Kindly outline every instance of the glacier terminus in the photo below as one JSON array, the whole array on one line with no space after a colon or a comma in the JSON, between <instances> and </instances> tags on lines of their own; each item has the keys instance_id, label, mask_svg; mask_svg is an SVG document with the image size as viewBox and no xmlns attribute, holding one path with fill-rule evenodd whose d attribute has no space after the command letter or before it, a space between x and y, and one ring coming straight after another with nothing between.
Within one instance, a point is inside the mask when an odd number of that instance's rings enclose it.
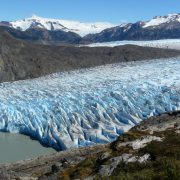
<instances>
[{"instance_id":1,"label":"glacier terminus","mask_svg":"<svg viewBox=\"0 0 180 180\"><path fill-rule=\"evenodd\" d=\"M108 65L87 69L82 69L74 71L54 74L36 79L2 83L0 85L0 130L13 133L19 133L27 135L40 141L42 144L53 147L58 150L63 150L71 148L93 145L99 143L105 143L112 142L121 134L128 130L135 125L151 116L155 116L165 112L180 110L180 57L176 58L123 63Z\"/></svg>"}]
</instances>

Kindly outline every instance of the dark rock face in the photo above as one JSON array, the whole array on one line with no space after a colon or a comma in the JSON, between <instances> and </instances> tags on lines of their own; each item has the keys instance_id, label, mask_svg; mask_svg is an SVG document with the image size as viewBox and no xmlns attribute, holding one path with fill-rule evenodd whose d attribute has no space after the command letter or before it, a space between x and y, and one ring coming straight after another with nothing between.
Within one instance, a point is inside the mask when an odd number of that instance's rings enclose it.
<instances>
[{"instance_id":1,"label":"dark rock face","mask_svg":"<svg viewBox=\"0 0 180 180\"><path fill-rule=\"evenodd\" d=\"M0 26L9 27L11 27L11 24L7 21L1 21L0 24Z\"/></svg>"},{"instance_id":2,"label":"dark rock face","mask_svg":"<svg viewBox=\"0 0 180 180\"><path fill-rule=\"evenodd\" d=\"M50 44L48 45L54 44L52 45L61 44L79 44L82 39L78 34L71 32L66 32L62 30L54 31L50 31L45 29L39 28L31 28L25 31L23 31L11 28L7 26L1 26L1 23L0 26L0 30L2 30L9 33L10 34L14 37L18 39L24 40L26 41L33 42L41 44Z\"/></svg>"},{"instance_id":3,"label":"dark rock face","mask_svg":"<svg viewBox=\"0 0 180 180\"><path fill-rule=\"evenodd\" d=\"M119 26L108 29L105 30L100 33L96 34L92 34L88 35L83 38L82 43L101 42L119 41L124 40L150 40L169 39L173 39L180 38L180 23L176 21L175 22L165 23L158 26L155 26L143 28L143 22L138 22L134 24L127 24L127 25L123 27Z\"/></svg>"},{"instance_id":4,"label":"dark rock face","mask_svg":"<svg viewBox=\"0 0 180 180\"><path fill-rule=\"evenodd\" d=\"M133 61L149 59L174 57L180 55L180 51L174 50L169 50L153 48L135 46L131 45L121 46L112 48L108 47L97 47L93 48L87 47L61 46L55 46L41 45L30 43L25 42L12 38L8 33L0 32L0 82L8 81L12 81L30 78L34 78L53 73L58 72L73 70L83 68L93 67L101 65L121 62L126 61Z\"/></svg>"},{"instance_id":5,"label":"dark rock face","mask_svg":"<svg viewBox=\"0 0 180 180\"><path fill-rule=\"evenodd\" d=\"M13 36L20 39L31 41L34 42L38 42L46 44L51 44L66 43L75 44L79 44L81 38L78 34L71 32L66 32L61 30L55 31L49 31L45 29L35 29L31 28L33 29L29 29L22 34L22 35L24 35L23 39L22 36ZM24 32L20 32L22 33Z\"/></svg>"}]
</instances>

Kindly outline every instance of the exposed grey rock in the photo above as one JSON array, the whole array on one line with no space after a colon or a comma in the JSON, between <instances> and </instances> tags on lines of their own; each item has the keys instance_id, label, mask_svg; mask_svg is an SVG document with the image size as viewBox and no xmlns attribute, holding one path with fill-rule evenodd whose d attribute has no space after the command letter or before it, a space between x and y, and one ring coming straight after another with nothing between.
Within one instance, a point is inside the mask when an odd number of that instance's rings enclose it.
<instances>
[{"instance_id":1,"label":"exposed grey rock","mask_svg":"<svg viewBox=\"0 0 180 180\"><path fill-rule=\"evenodd\" d=\"M110 152L106 152L102 154L99 159L102 161L107 159L111 156Z\"/></svg>"},{"instance_id":2,"label":"exposed grey rock","mask_svg":"<svg viewBox=\"0 0 180 180\"><path fill-rule=\"evenodd\" d=\"M110 159L109 162L109 164L107 165L102 165L99 170L99 174L102 176L110 176L117 167L120 162L127 161L127 159L131 158L129 157L133 155L129 154L124 154L121 156L115 157Z\"/></svg>"}]
</instances>

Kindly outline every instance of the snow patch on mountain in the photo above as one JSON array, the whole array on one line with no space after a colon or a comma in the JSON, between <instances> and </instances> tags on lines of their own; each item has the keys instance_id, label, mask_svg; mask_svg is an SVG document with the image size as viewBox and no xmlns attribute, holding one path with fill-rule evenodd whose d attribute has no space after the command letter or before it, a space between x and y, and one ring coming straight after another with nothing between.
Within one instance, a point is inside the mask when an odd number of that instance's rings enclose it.
<instances>
[{"instance_id":1,"label":"snow patch on mountain","mask_svg":"<svg viewBox=\"0 0 180 180\"><path fill-rule=\"evenodd\" d=\"M164 40L160 40L144 41L117 41L109 42L99 43L95 43L87 45L85 46L94 47L112 47L126 45L128 44L141 46L150 47L160 48L171 49L175 49L180 50L180 39L168 39Z\"/></svg>"},{"instance_id":2,"label":"snow patch on mountain","mask_svg":"<svg viewBox=\"0 0 180 180\"><path fill-rule=\"evenodd\" d=\"M180 14L169 14L166 16L157 16L155 17L151 20L146 22L144 26L142 27L144 28L158 26L162 24L167 23L173 22L175 21L180 22Z\"/></svg>"},{"instance_id":3,"label":"snow patch on mountain","mask_svg":"<svg viewBox=\"0 0 180 180\"><path fill-rule=\"evenodd\" d=\"M117 25L106 22L85 23L84 23L76 21L64 20L60 19L56 19L44 18L33 15L31 18L28 18L21 20L14 21L10 22L13 28L22 30L23 31L33 27L34 28L43 28L49 30L62 30L67 32L69 31L74 32L82 36L84 36L88 34L93 34L98 33L107 28L113 27Z\"/></svg>"},{"instance_id":4,"label":"snow patch on mountain","mask_svg":"<svg viewBox=\"0 0 180 180\"><path fill-rule=\"evenodd\" d=\"M115 140L119 135L128 130L135 125L151 116L155 116L165 112L180 110L180 58L174 59L167 59L138 62L133 62L116 64L81 70L56 74L31 80L27 80L10 83L4 83L0 84L0 130L15 133L22 133L30 136L45 144L56 148L60 150L69 148L93 145L97 143L107 143Z\"/></svg>"}]
</instances>

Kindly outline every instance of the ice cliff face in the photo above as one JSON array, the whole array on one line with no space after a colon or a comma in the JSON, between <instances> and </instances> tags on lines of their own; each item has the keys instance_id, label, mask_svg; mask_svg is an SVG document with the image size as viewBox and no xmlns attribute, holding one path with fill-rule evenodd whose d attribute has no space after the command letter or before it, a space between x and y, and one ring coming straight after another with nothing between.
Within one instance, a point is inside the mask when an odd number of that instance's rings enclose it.
<instances>
[{"instance_id":1,"label":"ice cliff face","mask_svg":"<svg viewBox=\"0 0 180 180\"><path fill-rule=\"evenodd\" d=\"M56 148L60 150L75 147L91 145L97 143L106 143L114 140L117 136L148 117L168 111L180 110L180 58L165 60L154 60L150 61L125 63L103 66L95 68L57 74L32 80L28 80L11 83L4 83L0 84L0 130L5 131L23 133L35 138L45 144Z\"/></svg>"}]
</instances>

